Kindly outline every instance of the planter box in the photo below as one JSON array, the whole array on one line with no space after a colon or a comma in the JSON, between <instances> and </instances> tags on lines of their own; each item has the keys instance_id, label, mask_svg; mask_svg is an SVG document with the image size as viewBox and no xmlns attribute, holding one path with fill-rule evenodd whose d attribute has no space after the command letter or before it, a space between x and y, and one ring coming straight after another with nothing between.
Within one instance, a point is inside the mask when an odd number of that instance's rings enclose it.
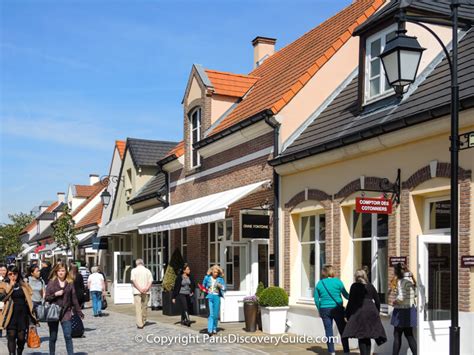
<instances>
[{"instance_id":1,"label":"planter box","mask_svg":"<svg viewBox=\"0 0 474 355\"><path fill-rule=\"evenodd\" d=\"M180 315L181 313L178 304L173 304L171 300L172 300L172 292L167 292L163 291L162 294L162 311L163 315L172 316Z\"/></svg>"},{"instance_id":2,"label":"planter box","mask_svg":"<svg viewBox=\"0 0 474 355\"><path fill-rule=\"evenodd\" d=\"M287 307L261 307L261 312L263 332L269 334L281 334L286 332L286 327L287 313L290 307L286 306Z\"/></svg>"}]
</instances>

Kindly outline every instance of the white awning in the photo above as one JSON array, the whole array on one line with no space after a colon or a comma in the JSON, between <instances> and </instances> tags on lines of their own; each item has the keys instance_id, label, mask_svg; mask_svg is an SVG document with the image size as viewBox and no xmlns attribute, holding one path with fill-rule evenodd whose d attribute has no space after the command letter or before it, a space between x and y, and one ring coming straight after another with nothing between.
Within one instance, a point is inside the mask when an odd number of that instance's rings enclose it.
<instances>
[{"instance_id":1,"label":"white awning","mask_svg":"<svg viewBox=\"0 0 474 355\"><path fill-rule=\"evenodd\" d=\"M95 231L90 231L88 232L80 233L76 235L76 237L78 241L78 243L79 243L88 237L97 232Z\"/></svg>"},{"instance_id":2,"label":"white awning","mask_svg":"<svg viewBox=\"0 0 474 355\"><path fill-rule=\"evenodd\" d=\"M45 248L39 251L40 254L44 253L51 252L56 249L58 248L58 244L56 242L52 242L54 243L48 244L45 247Z\"/></svg>"},{"instance_id":3,"label":"white awning","mask_svg":"<svg viewBox=\"0 0 474 355\"><path fill-rule=\"evenodd\" d=\"M269 182L269 180L264 181L248 185L218 193L170 206L140 224L138 228L140 234L150 233L183 228L189 226L208 223L224 219L228 207L237 201L252 193L263 185Z\"/></svg>"},{"instance_id":4,"label":"white awning","mask_svg":"<svg viewBox=\"0 0 474 355\"><path fill-rule=\"evenodd\" d=\"M112 235L126 232L138 229L138 225L163 210L162 207L152 209L138 213L128 216L113 220L106 225L101 227L98 233L98 237L108 236Z\"/></svg>"},{"instance_id":5,"label":"white awning","mask_svg":"<svg viewBox=\"0 0 474 355\"><path fill-rule=\"evenodd\" d=\"M17 258L22 258L34 250L37 246L36 244L31 246L26 244L23 244L23 250L18 254Z\"/></svg>"}]
</instances>

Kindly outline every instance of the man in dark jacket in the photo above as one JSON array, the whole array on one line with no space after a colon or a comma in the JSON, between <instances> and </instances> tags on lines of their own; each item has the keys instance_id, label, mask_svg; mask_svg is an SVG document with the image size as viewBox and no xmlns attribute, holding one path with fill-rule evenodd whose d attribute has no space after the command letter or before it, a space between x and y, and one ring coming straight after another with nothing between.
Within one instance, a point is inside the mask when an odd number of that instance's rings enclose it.
<instances>
[{"instance_id":1,"label":"man in dark jacket","mask_svg":"<svg viewBox=\"0 0 474 355\"><path fill-rule=\"evenodd\" d=\"M49 281L49 277L51 272L51 263L48 261L43 261L42 263L42 267L40 271L40 276L43 280L46 285L47 285Z\"/></svg>"}]
</instances>

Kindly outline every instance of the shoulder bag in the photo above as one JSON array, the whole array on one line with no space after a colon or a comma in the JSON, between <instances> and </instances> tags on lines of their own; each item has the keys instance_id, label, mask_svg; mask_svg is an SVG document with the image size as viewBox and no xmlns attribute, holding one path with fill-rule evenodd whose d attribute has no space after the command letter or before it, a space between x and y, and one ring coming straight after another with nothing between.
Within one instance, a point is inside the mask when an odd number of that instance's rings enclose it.
<instances>
[{"instance_id":1,"label":"shoulder bag","mask_svg":"<svg viewBox=\"0 0 474 355\"><path fill-rule=\"evenodd\" d=\"M326 291L333 301L336 303L337 307L341 308L343 311L344 309L343 305L338 303L329 291L326 286L323 280L321 280L321 282Z\"/></svg>"}]
</instances>

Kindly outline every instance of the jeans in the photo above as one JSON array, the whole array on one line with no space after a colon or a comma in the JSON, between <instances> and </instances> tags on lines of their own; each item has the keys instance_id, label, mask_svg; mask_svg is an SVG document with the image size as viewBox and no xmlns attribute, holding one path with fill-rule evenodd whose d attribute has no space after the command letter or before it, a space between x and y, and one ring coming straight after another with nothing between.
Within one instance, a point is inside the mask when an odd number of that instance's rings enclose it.
<instances>
[{"instance_id":1,"label":"jeans","mask_svg":"<svg viewBox=\"0 0 474 355\"><path fill-rule=\"evenodd\" d=\"M93 315L95 316L101 314L102 308L102 292L100 291L90 291L92 301Z\"/></svg>"},{"instance_id":2,"label":"jeans","mask_svg":"<svg viewBox=\"0 0 474 355\"><path fill-rule=\"evenodd\" d=\"M209 301L209 307L208 328L208 332L210 333L217 330L218 321L220 308L220 299L219 295L209 294L207 297Z\"/></svg>"},{"instance_id":3,"label":"jeans","mask_svg":"<svg viewBox=\"0 0 474 355\"><path fill-rule=\"evenodd\" d=\"M71 335L72 330L72 326L71 321L62 321L61 324L65 340L67 353L69 355L74 355L72 336ZM48 325L50 334L49 343L49 347L50 355L55 355L56 342L58 333L59 323L58 321L55 322L48 322Z\"/></svg>"},{"instance_id":4,"label":"jeans","mask_svg":"<svg viewBox=\"0 0 474 355\"><path fill-rule=\"evenodd\" d=\"M341 307L336 307L334 308L322 308L318 311L321 317L324 325L326 336L329 338L334 336L333 331L333 320L335 321L339 332L342 337L346 325L346 321L344 319L344 309ZM342 343L344 352L347 353L350 351L347 337L341 339ZM329 353L335 353L334 343L334 339L329 339L327 344Z\"/></svg>"}]
</instances>

